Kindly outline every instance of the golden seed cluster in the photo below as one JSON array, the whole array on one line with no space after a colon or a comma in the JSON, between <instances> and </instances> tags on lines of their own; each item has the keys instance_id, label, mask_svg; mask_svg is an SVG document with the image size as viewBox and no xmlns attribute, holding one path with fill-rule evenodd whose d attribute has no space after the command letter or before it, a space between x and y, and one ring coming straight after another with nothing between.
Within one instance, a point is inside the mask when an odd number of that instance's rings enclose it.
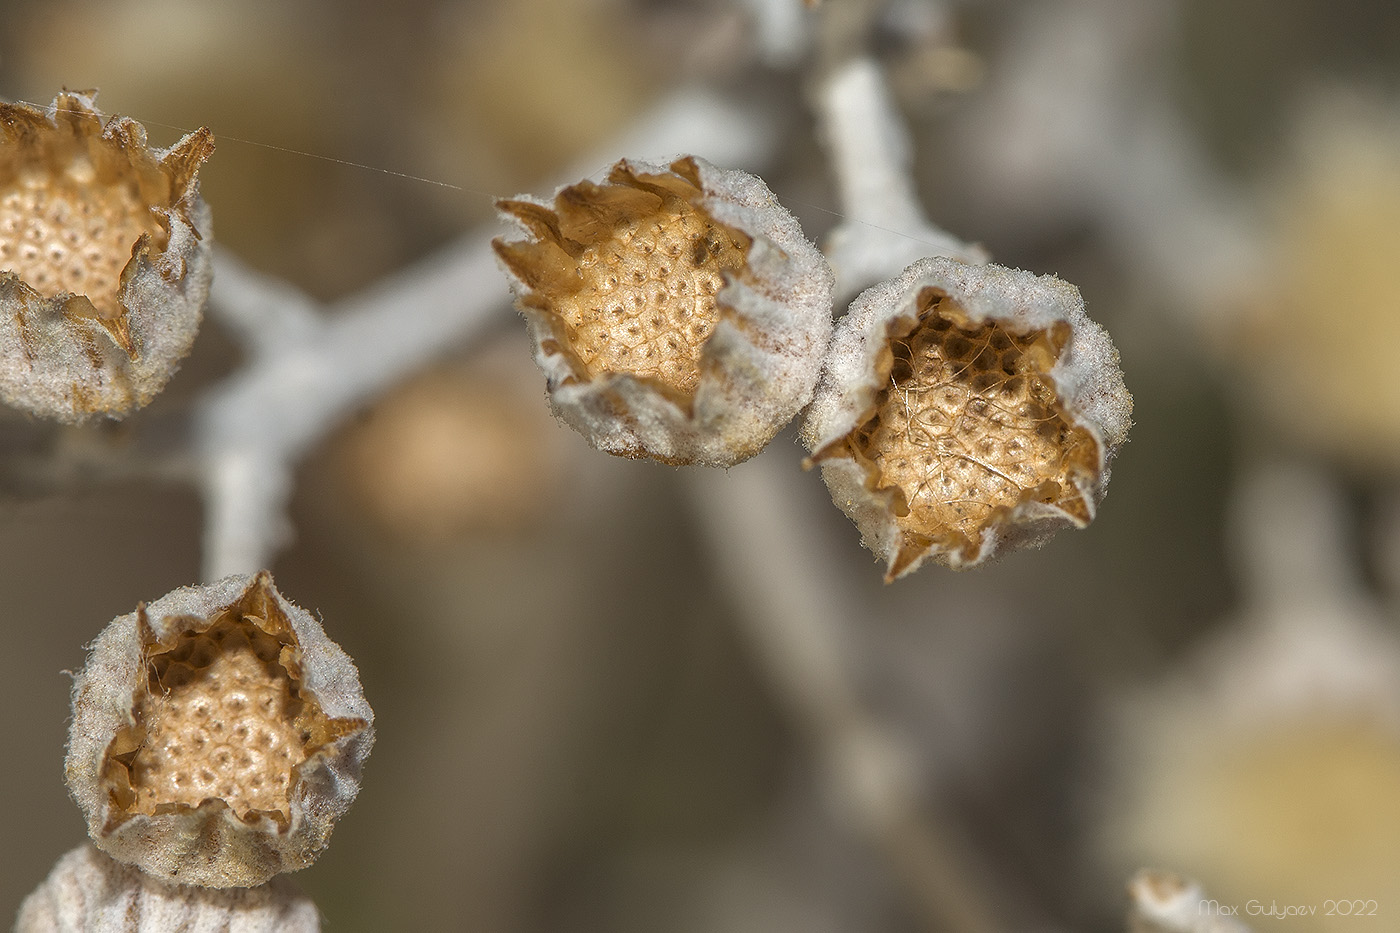
<instances>
[{"instance_id":1,"label":"golden seed cluster","mask_svg":"<svg viewBox=\"0 0 1400 933\"><path fill-rule=\"evenodd\" d=\"M0 194L0 269L11 271L46 298L68 293L87 296L102 316L112 318L118 316L117 296L121 272L131 257L133 246L143 232L159 238L163 232L137 193L135 181L97 186L87 184L95 170L81 157L77 157L59 174L33 169L22 172Z\"/></svg>"},{"instance_id":2,"label":"golden seed cluster","mask_svg":"<svg viewBox=\"0 0 1400 933\"><path fill-rule=\"evenodd\" d=\"M907 536L957 547L975 546L998 511L1032 499L1053 503L1071 514L1089 521L1088 507L1070 475L1096 449L1089 433L1068 423L1047 373L1060 352L1047 332L1017 335L998 324L961 325L938 311L943 299L930 295L915 331L894 343L890 385L881 393L875 415L851 438L852 450L871 466L879 488L896 487L908 511L896 520Z\"/></svg>"},{"instance_id":3,"label":"golden seed cluster","mask_svg":"<svg viewBox=\"0 0 1400 933\"><path fill-rule=\"evenodd\" d=\"M608 238L586 245L577 261L584 284L579 291L558 301L553 308L566 325L575 353L591 377L610 372L624 372L655 379L679 393L692 396L699 382L701 350L720 317L716 296L724 284L722 272L743 264L743 253L733 240L700 212L682 204L673 212L648 216L611 230Z\"/></svg>"},{"instance_id":4,"label":"golden seed cluster","mask_svg":"<svg viewBox=\"0 0 1400 933\"><path fill-rule=\"evenodd\" d=\"M626 161L615 165L602 185L587 181L561 189L549 205L527 200L498 201L500 210L532 234L525 240L493 242L499 257L524 288L517 295L523 309L544 326L539 345L543 353L562 358L569 373L561 382L591 383L617 373L644 379L673 402L688 403L700 387L702 351L726 311L718 298L728 275L745 278L750 236L712 217L704 207L706 193L696 161L682 158L660 173L640 172Z\"/></svg>"},{"instance_id":5,"label":"golden seed cluster","mask_svg":"<svg viewBox=\"0 0 1400 933\"><path fill-rule=\"evenodd\" d=\"M247 621L224 620L202 633L187 633L172 650L151 656L149 692L138 702L135 713L146 735L130 766L131 785L137 797L132 812L150 813L163 804L178 803L193 807L210 798L221 799L241 818L254 811L287 812L293 768L304 760L310 735L297 724L303 705L291 677L279 660L282 642Z\"/></svg>"}]
</instances>

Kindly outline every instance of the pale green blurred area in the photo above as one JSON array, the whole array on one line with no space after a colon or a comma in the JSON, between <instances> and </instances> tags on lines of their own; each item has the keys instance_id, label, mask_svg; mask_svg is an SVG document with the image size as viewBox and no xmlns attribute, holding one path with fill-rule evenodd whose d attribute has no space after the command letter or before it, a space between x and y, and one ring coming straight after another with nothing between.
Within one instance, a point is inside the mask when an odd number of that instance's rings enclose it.
<instances>
[{"instance_id":1,"label":"pale green blurred area","mask_svg":"<svg viewBox=\"0 0 1400 933\"><path fill-rule=\"evenodd\" d=\"M833 815L811 749L780 704L698 530L684 471L606 458L549 417L539 376L501 280L502 321L485 340L343 431L299 469L294 541L272 568L282 593L315 613L358 663L380 736L360 796L318 864L296 876L336 931L906 931L921 927L876 848ZM979 86L952 91L893 28L879 39L916 142L918 180L932 217L1010 265L1057 274L1081 287L1091 314L1115 335L1138 407L1097 523L975 573L928 568L890 588L786 433L766 455L785 459L867 619L852 620L852 667L865 699L908 747L947 831L1006 895L1007 923L1052 930L1121 930L1128 830L1104 816L1135 768L1109 728L1118 695L1146 695L1240 608L1224 530L1239 464L1286 454L1314 462L1340 485L1355 526L1346 558L1387 613L1396 594L1373 532L1395 474L1356 468L1253 417L1226 352L1136 280L1086 210L984 212L946 126L979 106ZM835 198L797 76L757 64L745 7L716 0L539 0L373 3L11 0L0 36L0 95L45 104L59 87L100 87L99 105L138 118L160 145L203 123L219 140L202 182L220 246L322 298L347 294L491 219L492 197L545 189L562 166L611 137L674 86L694 81L764 106L781 144L765 178L816 238L834 223ZM108 425L60 431L0 413L0 525L0 690L9 762L0 772L0 924L84 831L61 783L69 678L106 621L199 576L200 499L188 486L61 469L69 448L123 447L137 429ZM1400 8L1386 1L1191 0L1180 7L1179 38L1163 37L1165 83L1201 147L1231 179L1250 185L1280 168L1300 93L1320 81L1355 82L1394 96L1400 77ZM1338 826L1270 839L1277 878L1250 873L1264 840L1207 837L1199 862L1161 866L1194 873L1221 897L1285 899L1322 841ZM178 379L139 419L176 421L200 390L239 365L237 346L211 321ZM989 70L1014 3L965 2L952 15L959 52ZM1400 799L1384 753L1361 752L1357 793ZM1334 929L1393 930L1400 900L1382 901L1380 918ZM1251 788L1250 761L1228 768L1220 798ZM1392 819L1354 796L1321 812ZM1339 881L1308 897L1381 898ZM1281 803L1280 821L1319 802L1304 796ZM1400 841L1376 857L1400 874ZM1132 832L1172 816L1147 809Z\"/></svg>"}]
</instances>

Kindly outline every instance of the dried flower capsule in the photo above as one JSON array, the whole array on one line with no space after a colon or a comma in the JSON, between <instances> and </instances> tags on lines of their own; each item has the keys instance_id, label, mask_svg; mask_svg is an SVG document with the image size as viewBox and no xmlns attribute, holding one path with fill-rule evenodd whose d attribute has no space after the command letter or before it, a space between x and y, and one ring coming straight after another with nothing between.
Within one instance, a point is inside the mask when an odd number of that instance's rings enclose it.
<instances>
[{"instance_id":1,"label":"dried flower capsule","mask_svg":"<svg viewBox=\"0 0 1400 933\"><path fill-rule=\"evenodd\" d=\"M861 293L837 327L824 374L804 427L804 438L836 502L859 527L865 544L888 564L887 581L905 574L931 555L957 568L974 566L1003 549L1038 543L1062 525L1084 526L1092 520L1107 483L1109 456L1125 438L1132 406L1108 334L1086 317L1078 290L1062 281L993 265L973 265L934 257L913 264L900 277Z\"/></svg>"},{"instance_id":2,"label":"dried flower capsule","mask_svg":"<svg viewBox=\"0 0 1400 933\"><path fill-rule=\"evenodd\" d=\"M116 861L88 844L64 854L46 879L21 905L14 933L172 933L176 931L239 931L243 933L316 933L321 929L319 914L313 902L282 878L254 888L219 890L167 882Z\"/></svg>"},{"instance_id":3,"label":"dried flower capsule","mask_svg":"<svg viewBox=\"0 0 1400 933\"><path fill-rule=\"evenodd\" d=\"M1233 314L1213 313L1199 323L1228 371L1244 376L1239 385L1252 409L1293 442L1359 471L1388 478L1400 467L1400 395L1393 386L1394 349L1400 342L1400 321L1395 298L1400 286L1400 224L1400 107L1337 87L1302 100L1291 146L1274 181L1270 216L1274 219L1258 271L1242 282L1246 289ZM1231 310L1222 302L1211 308L1212 313Z\"/></svg>"},{"instance_id":4,"label":"dried flower capsule","mask_svg":"<svg viewBox=\"0 0 1400 933\"><path fill-rule=\"evenodd\" d=\"M1400 639L1391 605L1378 597L1356 571L1351 507L1336 477L1295 463L1251 463L1233 492L1235 580L1242 605L1172 663L1160 679L1106 696L1095 734L1101 736L1096 823L1092 847L1105 867L1145 863L1193 866L1223 903L1243 904L1264 889L1281 904L1321 904L1342 885L1353 886L1380 904L1400 902ZM1299 929L1346 930L1349 918L1335 925Z\"/></svg>"},{"instance_id":5,"label":"dried flower capsule","mask_svg":"<svg viewBox=\"0 0 1400 933\"><path fill-rule=\"evenodd\" d=\"M91 92L60 93L46 113L22 104L0 104L0 400L34 414L74 423L98 413L121 416L149 402L164 386L195 339L211 279L209 210L198 194L198 169L213 150L213 134L202 128L163 151L147 148L144 127L126 117L113 117L104 126Z\"/></svg>"},{"instance_id":6,"label":"dried flower capsule","mask_svg":"<svg viewBox=\"0 0 1400 933\"><path fill-rule=\"evenodd\" d=\"M112 622L93 644L86 668L76 677L66 771L69 788L87 818L90 836L107 854L165 879L212 887L252 886L280 872L305 868L326 844L334 824L358 793L362 764L373 742L372 711L364 699L353 663L307 612L285 601L266 574L234 576L213 584L179 589Z\"/></svg>"},{"instance_id":7,"label":"dried flower capsule","mask_svg":"<svg viewBox=\"0 0 1400 933\"><path fill-rule=\"evenodd\" d=\"M672 464L732 465L757 453L810 399L830 333L833 278L829 266L761 180L741 172L720 170L696 157L685 157L667 167L623 160L613 166L604 185L584 182L561 189L551 203L525 198L497 202L502 212L532 234L528 240L494 242L529 325L555 413L601 450L628 457L648 457Z\"/></svg>"},{"instance_id":8,"label":"dried flower capsule","mask_svg":"<svg viewBox=\"0 0 1400 933\"><path fill-rule=\"evenodd\" d=\"M1131 903L1129 918L1129 933L1249 933L1249 928L1232 917L1227 909L1222 911L1218 900L1208 900L1200 884L1160 870L1142 869L1129 881L1127 888Z\"/></svg>"}]
</instances>

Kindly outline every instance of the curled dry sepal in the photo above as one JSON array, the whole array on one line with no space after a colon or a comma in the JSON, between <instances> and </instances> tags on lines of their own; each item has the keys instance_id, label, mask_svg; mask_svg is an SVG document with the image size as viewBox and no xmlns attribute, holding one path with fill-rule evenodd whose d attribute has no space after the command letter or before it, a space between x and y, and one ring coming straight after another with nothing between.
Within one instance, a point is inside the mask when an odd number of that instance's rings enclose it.
<instances>
[{"instance_id":1,"label":"curled dry sepal","mask_svg":"<svg viewBox=\"0 0 1400 933\"><path fill-rule=\"evenodd\" d=\"M69 789L86 817L91 838L107 854L168 880L217 888L257 886L280 872L301 869L313 861L359 790L362 766L373 742L372 711L363 696L355 666L309 613L283 599L266 572L177 590L110 623L92 645L87 665L76 677L66 773Z\"/></svg>"},{"instance_id":2,"label":"curled dry sepal","mask_svg":"<svg viewBox=\"0 0 1400 933\"><path fill-rule=\"evenodd\" d=\"M802 432L813 462L819 462L834 501L857 525L866 546L887 563L887 580L896 579L932 557L956 568L972 567L1007 549L1039 543L1060 527L1088 525L1105 490L1112 453L1127 438L1132 404L1107 332L1087 318L1078 289L1057 279L994 265L970 265L951 259L931 258L918 261L895 279L860 294L837 326L824 372Z\"/></svg>"},{"instance_id":3,"label":"curled dry sepal","mask_svg":"<svg viewBox=\"0 0 1400 933\"><path fill-rule=\"evenodd\" d=\"M282 878L251 889L240 888L221 890L170 883L112 859L88 844L63 855L48 877L21 905L14 933L189 933L220 930L241 933L317 933L320 929L319 913L311 900Z\"/></svg>"},{"instance_id":4,"label":"curled dry sepal","mask_svg":"<svg viewBox=\"0 0 1400 933\"><path fill-rule=\"evenodd\" d=\"M494 242L528 324L555 413L601 450L628 457L647 457L673 464L732 465L756 454L809 402L830 335L833 275L824 258L760 179L742 172L721 170L694 156L664 166L624 160L614 165L603 185L586 181L560 189L551 202L524 197L497 202L502 214L529 232L527 239Z\"/></svg>"},{"instance_id":5,"label":"curled dry sepal","mask_svg":"<svg viewBox=\"0 0 1400 933\"><path fill-rule=\"evenodd\" d=\"M194 342L211 280L210 213L199 194L198 170L214 148L212 133L202 127L166 150L150 150L143 126L123 116L104 122L94 106L94 92L64 92L44 112L23 104L0 103L0 400L37 415L75 423L98 413L120 417L150 401L162 389Z\"/></svg>"}]
</instances>

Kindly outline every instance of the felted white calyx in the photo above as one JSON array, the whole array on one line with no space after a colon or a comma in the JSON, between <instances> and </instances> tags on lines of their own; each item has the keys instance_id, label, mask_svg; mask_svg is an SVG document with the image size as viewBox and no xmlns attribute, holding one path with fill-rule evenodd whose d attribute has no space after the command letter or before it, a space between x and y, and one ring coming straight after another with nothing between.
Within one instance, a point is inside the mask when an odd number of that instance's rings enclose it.
<instances>
[{"instance_id":1,"label":"felted white calyx","mask_svg":"<svg viewBox=\"0 0 1400 933\"><path fill-rule=\"evenodd\" d=\"M664 166L624 160L614 165L603 185L586 182L561 188L550 202L526 197L497 202L503 214L528 232L527 239L494 242L528 324L555 413L600 449L617 455L680 464L732 465L754 455L809 402L830 334L833 275L824 258L759 178L737 171L725 171L691 155Z\"/></svg>"},{"instance_id":2,"label":"felted white calyx","mask_svg":"<svg viewBox=\"0 0 1400 933\"><path fill-rule=\"evenodd\" d=\"M75 679L66 775L70 791L84 813L93 842L112 857L170 881L221 888L259 885L280 872L297 870L311 863L326 845L334 825L358 793L362 767L373 743L373 713L363 696L354 664L311 615L280 596L266 572L180 589L111 622L92 645L87 664Z\"/></svg>"},{"instance_id":3,"label":"felted white calyx","mask_svg":"<svg viewBox=\"0 0 1400 933\"><path fill-rule=\"evenodd\" d=\"M168 882L118 862L87 843L63 856L40 886L21 905L14 933L174 933L222 930L244 933L320 933L320 915L311 900L282 878L254 888L214 889Z\"/></svg>"},{"instance_id":4,"label":"felted white calyx","mask_svg":"<svg viewBox=\"0 0 1400 933\"><path fill-rule=\"evenodd\" d=\"M0 103L0 401L39 416L75 423L99 414L120 417L146 404L164 387L195 340L212 275L210 211L199 195L198 170L214 149L213 135L203 127L166 150L150 150L143 127L126 116L104 121L94 105L95 92L62 92L45 112L26 105Z\"/></svg>"},{"instance_id":5,"label":"felted white calyx","mask_svg":"<svg viewBox=\"0 0 1400 933\"><path fill-rule=\"evenodd\" d=\"M931 557L957 568L972 567L1007 549L1038 544L1062 526L1084 527L1093 519L1107 484L1110 455L1126 438L1132 406L1109 335L1086 316L1078 289L1051 276L1039 276L993 264L971 265L942 257L920 260L895 279L862 292L838 324L823 375L802 434L837 504L859 528L864 544L887 564L887 580L895 579Z\"/></svg>"}]
</instances>

